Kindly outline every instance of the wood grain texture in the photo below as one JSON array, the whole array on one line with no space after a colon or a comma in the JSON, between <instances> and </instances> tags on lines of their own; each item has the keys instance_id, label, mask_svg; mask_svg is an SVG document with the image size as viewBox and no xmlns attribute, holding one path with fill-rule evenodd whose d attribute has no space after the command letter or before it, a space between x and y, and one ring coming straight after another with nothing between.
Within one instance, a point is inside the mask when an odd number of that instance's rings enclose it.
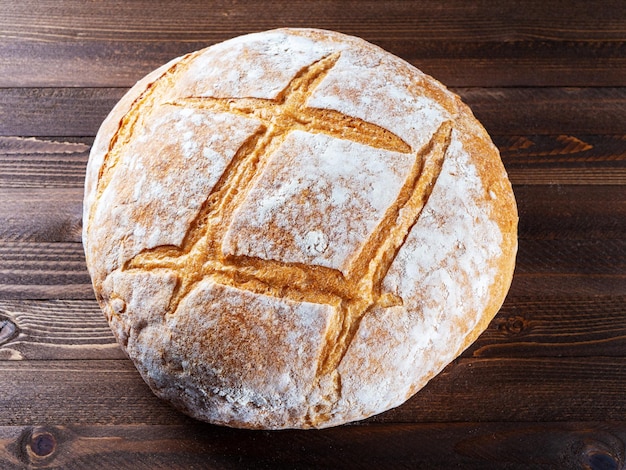
<instances>
[{"instance_id":1,"label":"wood grain texture","mask_svg":"<svg viewBox=\"0 0 626 470\"><path fill-rule=\"evenodd\" d=\"M513 185L544 185L548 184L575 185L626 185L626 135L580 134L576 135L494 135L494 142L499 149ZM83 188L86 164L93 138L87 137L83 138L25 137L8 136L0 138L0 188Z\"/></svg>"},{"instance_id":2,"label":"wood grain texture","mask_svg":"<svg viewBox=\"0 0 626 470\"><path fill-rule=\"evenodd\" d=\"M622 357L545 357L517 358L461 358L448 366L423 389L401 406L366 421L381 423L419 422L518 421L533 422L560 421L591 421L620 420L626 412L626 400L622 385L626 377L626 359ZM130 362L125 360L30 360L26 361L0 361L0 371L4 380L0 383L3 406L0 410L0 421L5 425L35 425L40 423L73 424L185 424L193 421L172 409L153 395Z\"/></svg>"},{"instance_id":3,"label":"wood grain texture","mask_svg":"<svg viewBox=\"0 0 626 470\"><path fill-rule=\"evenodd\" d=\"M86 268L82 244L61 242L49 243L39 243L6 241L0 245L0 299L92 299L94 296L89 275Z\"/></svg>"},{"instance_id":4,"label":"wood grain texture","mask_svg":"<svg viewBox=\"0 0 626 470\"><path fill-rule=\"evenodd\" d=\"M98 305L94 300L53 300L51 301L26 301L0 302L0 325L4 325L0 330L0 360L29 360L122 359L127 358L118 346Z\"/></svg>"},{"instance_id":5,"label":"wood grain texture","mask_svg":"<svg viewBox=\"0 0 626 470\"><path fill-rule=\"evenodd\" d=\"M607 294L620 295L626 292L626 273L623 268L626 263L626 243L625 239L609 240L574 240L560 241L530 238L521 240L516 270L511 288L511 295L600 295ZM14 241L7 241L0 246L0 299L75 299L88 300L94 297L81 243L37 243Z\"/></svg>"},{"instance_id":6,"label":"wood grain texture","mask_svg":"<svg viewBox=\"0 0 626 470\"><path fill-rule=\"evenodd\" d=\"M626 187L622 185L515 185L514 190L520 218L519 232L520 238L553 239L591 239L626 238ZM0 188L0 197L3 202L0 206L0 219L4 222L0 227L0 240L43 242L81 242L83 189L79 187L37 189L36 188Z\"/></svg>"},{"instance_id":7,"label":"wood grain texture","mask_svg":"<svg viewBox=\"0 0 626 470\"><path fill-rule=\"evenodd\" d=\"M32 136L36 137L45 136L94 136L106 116L121 97L127 89L115 88L5 88L0 90L0 136ZM63 115L63 119L58 118Z\"/></svg>"},{"instance_id":8,"label":"wood grain texture","mask_svg":"<svg viewBox=\"0 0 626 470\"><path fill-rule=\"evenodd\" d=\"M0 227L0 240L15 241L48 242L80 242L82 226L82 208L83 188L32 188L6 189L0 188L0 198L3 202L0 211L3 223Z\"/></svg>"},{"instance_id":9,"label":"wood grain texture","mask_svg":"<svg viewBox=\"0 0 626 470\"><path fill-rule=\"evenodd\" d=\"M514 185L544 185L548 184L577 185L626 185L626 135L566 135L527 135L495 136L494 141L500 152L510 178Z\"/></svg>"},{"instance_id":10,"label":"wood grain texture","mask_svg":"<svg viewBox=\"0 0 626 470\"><path fill-rule=\"evenodd\" d=\"M520 238L569 239L598 239L623 238L626 233L626 190L625 186L597 185L560 185L522 185L514 188L520 218L519 231Z\"/></svg>"},{"instance_id":11,"label":"wood grain texture","mask_svg":"<svg viewBox=\"0 0 626 470\"><path fill-rule=\"evenodd\" d=\"M626 88L599 88L595 87L573 88L550 87L546 88L453 88L470 107L491 135L514 134L554 134L567 133L620 134L623 130L621 123L616 121L622 120L626 111Z\"/></svg>"},{"instance_id":12,"label":"wood grain texture","mask_svg":"<svg viewBox=\"0 0 626 470\"><path fill-rule=\"evenodd\" d=\"M566 295L621 295L626 293L626 243L620 239L593 240L583 239L570 240L566 239L555 240L547 239L520 239L516 269L509 294L514 296L533 295L541 296Z\"/></svg>"},{"instance_id":13,"label":"wood grain texture","mask_svg":"<svg viewBox=\"0 0 626 470\"><path fill-rule=\"evenodd\" d=\"M470 41L462 37L452 40L438 38L432 39L405 31L406 38L396 38L385 31L363 31L356 27L339 26L334 29L350 34L357 35L395 54L448 86L500 87L523 86L624 86L626 82L623 71L626 66L626 40L574 41L545 38ZM140 78L171 59L245 33L286 26L322 26L300 17L297 23L284 20L271 21L255 27L217 31L213 20L206 20L204 34L184 40L185 30L165 41L158 39L133 40L128 30L117 32L118 41L101 38L84 38L87 33L70 33L66 36L46 39L13 35L0 43L0 85L4 87L66 87L70 86L93 87L130 87ZM450 31L441 33L447 36L463 35L450 24ZM404 3L412 14L416 4ZM28 34L29 24L22 28L22 35ZM90 58L83 57L85 50L89 50ZM302 9L296 13L302 15Z\"/></svg>"},{"instance_id":14,"label":"wood grain texture","mask_svg":"<svg viewBox=\"0 0 626 470\"><path fill-rule=\"evenodd\" d=\"M423 389L401 406L371 419L376 422L463 422L476 420L491 421L526 421L530 422L565 421L621 420L626 410L626 399L622 403L623 391L622 383L626 378L626 363L624 357L550 357L481 358L461 358L450 365Z\"/></svg>"},{"instance_id":15,"label":"wood grain texture","mask_svg":"<svg viewBox=\"0 0 626 470\"><path fill-rule=\"evenodd\" d=\"M464 353L464 357L508 357L566 357L609 356L622 357L626 348L626 297L622 295L608 296L559 296L554 295L539 297L508 297L501 310L478 340Z\"/></svg>"},{"instance_id":16,"label":"wood grain texture","mask_svg":"<svg viewBox=\"0 0 626 470\"><path fill-rule=\"evenodd\" d=\"M0 426L0 465L7 470L20 469L27 465L50 469L73 468L92 468L96 461L99 468L172 469L231 469L235 468L286 469L342 468L349 469L376 468L446 469L457 468L472 470L506 469L511 470L545 469L621 469L625 461L626 423L617 421L609 423L589 422L565 423L496 423L412 424L374 424L344 427L312 432L301 431L255 432L197 424L193 425L35 426Z\"/></svg>"},{"instance_id":17,"label":"wood grain texture","mask_svg":"<svg viewBox=\"0 0 626 470\"><path fill-rule=\"evenodd\" d=\"M581 1L540 5L536 2L507 3L450 1L443 4L434 1L418 2L386 1L383 9L376 1L321 2L264 0L256 3L215 1L208 6L202 1L161 2L157 5L147 1L93 5L76 0L63 2L63 9L54 3L29 0L5 7L0 22L0 33L4 39L0 44L0 86L129 86L146 73L172 58L241 34L285 26L326 28L362 37L411 62L451 86L623 86L626 80L623 74L626 26L619 1L605 1L599 9Z\"/></svg>"},{"instance_id":18,"label":"wood grain texture","mask_svg":"<svg viewBox=\"0 0 626 470\"><path fill-rule=\"evenodd\" d=\"M204 40L209 33L214 41L226 33L241 34L248 30L262 30L279 21L286 22L300 18L298 23L315 21L320 27L331 28L343 27L355 32L368 33L379 39L395 39L410 38L416 35L424 39L451 41L454 37L469 42L488 40L502 42L533 38L584 41L615 41L626 37L626 20L623 16L623 5L616 0L603 2L601 9L580 0L568 2L567 6L528 1L515 4L495 4L486 0L469 3L459 0L448 1L444 6L433 0L410 5L398 0L385 2L384 9L374 0L340 2L324 1L320 2L267 0L255 2L252 7L246 2L214 1L209 9L202 0L155 3L145 0L128 3L103 3L93 6L77 0L65 1L61 10L56 2L28 0L5 6L0 26L9 36L42 41L58 38L92 38L121 41L173 41ZM222 27L217 28L207 20L221 23Z\"/></svg>"},{"instance_id":19,"label":"wood grain texture","mask_svg":"<svg viewBox=\"0 0 626 470\"><path fill-rule=\"evenodd\" d=\"M520 259L516 267L516 274L562 273L588 275L602 275L606 276L626 274L626 240L621 239L591 240L587 239L571 240L552 240L521 239L519 243L518 255Z\"/></svg>"},{"instance_id":20,"label":"wood grain texture","mask_svg":"<svg viewBox=\"0 0 626 470\"><path fill-rule=\"evenodd\" d=\"M85 172L89 153L93 139L65 139L22 137L0 137L0 189L12 188L84 188Z\"/></svg>"},{"instance_id":21,"label":"wood grain texture","mask_svg":"<svg viewBox=\"0 0 626 470\"><path fill-rule=\"evenodd\" d=\"M504 2L452 0L445 2L294 0L152 2L9 0L2 3L0 18L0 399L0 469L46 468L69 469L95 468L256 468L593 469L626 469L626 243L626 5L621 1ZM156 399L118 347L93 296L80 239L83 183L88 153L99 125L119 98L142 76L174 57L241 34L284 26L322 27L360 36L403 58L458 92L491 134L512 181L520 213L518 262L511 290L500 312L474 344L406 404L363 423L320 431L251 432L216 427L192 421Z\"/></svg>"},{"instance_id":22,"label":"wood grain texture","mask_svg":"<svg viewBox=\"0 0 626 470\"><path fill-rule=\"evenodd\" d=\"M511 135L612 134L621 135L625 132L622 124L626 119L626 87L586 88L540 88L521 87L517 88L451 88L469 105L476 116L492 136ZM94 136L103 120L127 89L120 88L0 88L0 136L61 137L83 137Z\"/></svg>"},{"instance_id":23,"label":"wood grain texture","mask_svg":"<svg viewBox=\"0 0 626 470\"><path fill-rule=\"evenodd\" d=\"M29 360L25 361L0 361L0 373L3 379L0 383L0 392L3 402L0 413L0 422L7 425L48 423L67 424L75 423L104 424L123 424L140 423L163 424L181 424L192 421L171 408L152 394L129 360Z\"/></svg>"},{"instance_id":24,"label":"wood grain texture","mask_svg":"<svg viewBox=\"0 0 626 470\"><path fill-rule=\"evenodd\" d=\"M541 297L516 297L510 294L501 310L478 340L463 354L463 358L566 357L604 356L622 357L626 346L626 295L581 296L553 295ZM95 300L66 300L32 301L28 300L0 301L0 360L23 360L126 359L108 328L105 318Z\"/></svg>"}]
</instances>

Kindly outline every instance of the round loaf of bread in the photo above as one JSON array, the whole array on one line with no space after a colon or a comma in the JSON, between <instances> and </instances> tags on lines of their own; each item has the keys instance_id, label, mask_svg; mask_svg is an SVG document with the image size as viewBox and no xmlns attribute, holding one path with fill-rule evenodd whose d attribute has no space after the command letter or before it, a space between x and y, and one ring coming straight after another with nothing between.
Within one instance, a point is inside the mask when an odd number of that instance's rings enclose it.
<instances>
[{"instance_id":1,"label":"round loaf of bread","mask_svg":"<svg viewBox=\"0 0 626 470\"><path fill-rule=\"evenodd\" d=\"M517 246L517 212L512 190L498 152L484 129L456 95L408 63L360 39L333 32L307 29L281 29L239 37L173 60L142 79L122 99L103 123L92 148L87 170L83 238L86 257L96 296L120 344L154 393L194 418L235 427L268 429L326 427L361 419L402 404L454 359L484 330L502 303L510 285Z\"/></svg>"}]
</instances>

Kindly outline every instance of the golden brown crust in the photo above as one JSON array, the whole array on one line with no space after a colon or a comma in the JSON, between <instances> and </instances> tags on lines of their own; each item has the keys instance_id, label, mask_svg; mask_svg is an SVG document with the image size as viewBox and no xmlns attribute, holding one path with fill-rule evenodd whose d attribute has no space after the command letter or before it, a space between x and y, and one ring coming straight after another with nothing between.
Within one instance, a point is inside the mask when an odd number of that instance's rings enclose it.
<instances>
[{"instance_id":1,"label":"golden brown crust","mask_svg":"<svg viewBox=\"0 0 626 470\"><path fill-rule=\"evenodd\" d=\"M512 191L496 148L466 106L440 84L404 62L358 39L325 30L274 30L238 38L172 61L139 82L106 119L92 150L86 183L84 245L95 291L116 336L155 393L195 417L217 423L250 428L323 427L363 418L400 404L456 357L481 333L502 304L512 277L517 241L517 214Z\"/></svg>"}]
</instances>

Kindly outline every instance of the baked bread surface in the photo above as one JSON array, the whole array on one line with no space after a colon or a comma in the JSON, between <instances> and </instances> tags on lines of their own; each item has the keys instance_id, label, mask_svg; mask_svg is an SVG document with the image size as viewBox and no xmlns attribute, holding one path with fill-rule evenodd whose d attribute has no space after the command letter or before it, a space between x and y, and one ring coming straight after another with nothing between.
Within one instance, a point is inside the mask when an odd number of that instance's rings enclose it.
<instances>
[{"instance_id":1,"label":"baked bread surface","mask_svg":"<svg viewBox=\"0 0 626 470\"><path fill-rule=\"evenodd\" d=\"M486 132L456 95L406 62L358 38L322 30L284 29L242 36L174 60L149 74L126 94L103 123L92 148L86 177L83 242L96 296L118 340L154 393L195 418L229 426L266 429L326 427L368 417L403 403L464 350L483 331L502 304L512 278L517 242L517 213L513 194L497 150Z\"/></svg>"}]
</instances>

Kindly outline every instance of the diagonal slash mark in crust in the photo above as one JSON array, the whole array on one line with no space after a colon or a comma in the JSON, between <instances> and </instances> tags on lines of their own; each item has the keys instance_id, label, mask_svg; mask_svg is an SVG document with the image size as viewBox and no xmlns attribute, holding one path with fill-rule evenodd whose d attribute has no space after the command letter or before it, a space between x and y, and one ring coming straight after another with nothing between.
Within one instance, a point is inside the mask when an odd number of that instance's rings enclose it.
<instances>
[{"instance_id":1,"label":"diagonal slash mark in crust","mask_svg":"<svg viewBox=\"0 0 626 470\"><path fill-rule=\"evenodd\" d=\"M335 373L335 382L339 381L336 370L347 350L363 316L375 306L388 307L402 305L402 299L393 293L383 292L381 284L396 255L422 211L439 176L450 140L452 125L450 121L443 122L426 145L416 152L397 135L375 124L332 110L307 107L307 100L339 59L340 53L333 53L303 68L274 99L246 98L187 97L164 104L224 112L255 119L261 122L259 129L242 144L220 178L188 229L181 246L161 246L145 250L123 264L122 271L165 270L177 274L177 281L166 314L175 314L182 300L204 279L261 294L301 301L332 305L336 312L327 331L326 344L318 364L317 377ZM223 238L231 223L235 211L241 204L261 173L270 157L280 146L289 132L294 130L323 134L386 150L415 154L415 160L395 202L386 211L382 220L361 247L347 273L332 268L239 255L224 255L221 249Z\"/></svg>"}]
</instances>

